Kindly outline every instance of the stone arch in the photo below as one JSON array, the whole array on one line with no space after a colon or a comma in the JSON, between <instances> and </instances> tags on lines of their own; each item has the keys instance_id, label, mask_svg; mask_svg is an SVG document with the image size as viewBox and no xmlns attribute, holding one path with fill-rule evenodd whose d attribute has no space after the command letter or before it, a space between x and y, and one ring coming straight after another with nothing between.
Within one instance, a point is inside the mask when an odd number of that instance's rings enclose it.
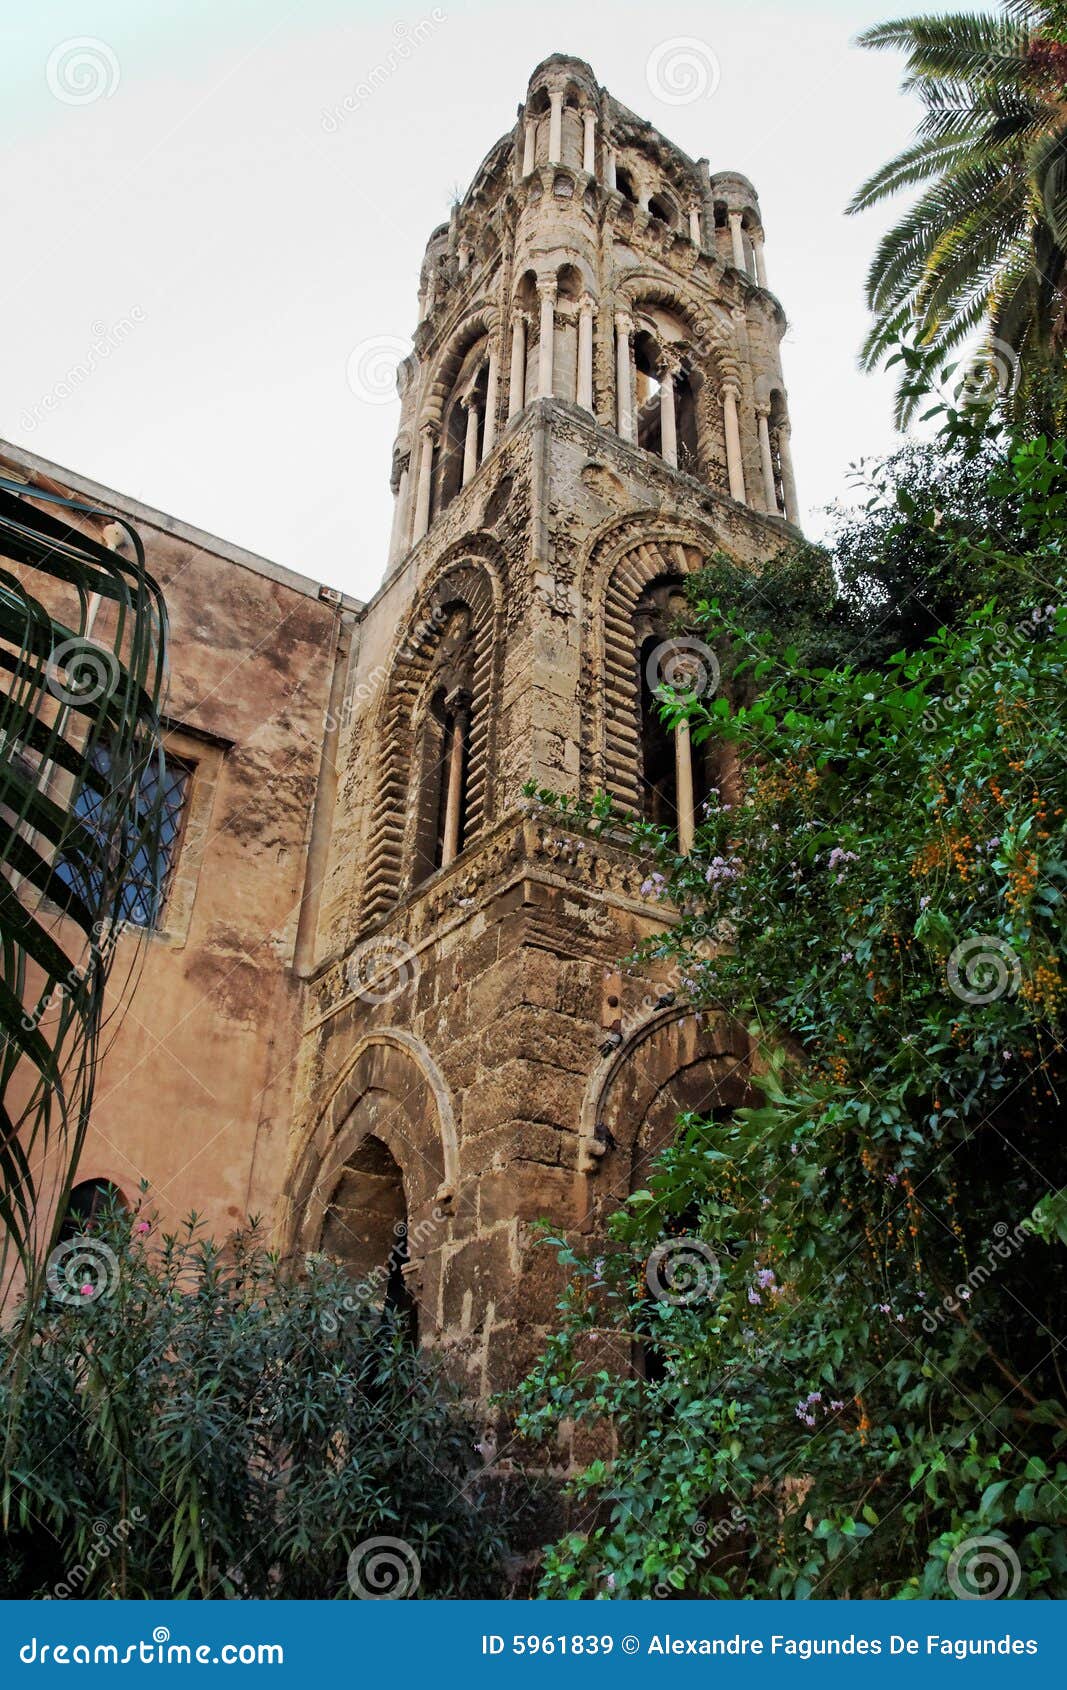
<instances>
[{"instance_id":1,"label":"stone arch","mask_svg":"<svg viewBox=\"0 0 1067 1690\"><path fill-rule=\"evenodd\" d=\"M486 303L471 311L451 334L439 353L432 376L426 391L420 423L439 420L455 386L471 348L480 340L491 336L496 327L499 315L495 305Z\"/></svg>"},{"instance_id":2,"label":"stone arch","mask_svg":"<svg viewBox=\"0 0 1067 1690\"><path fill-rule=\"evenodd\" d=\"M583 574L582 590L589 610L584 645L591 708L586 712L588 731L582 746L582 795L589 798L598 790L605 790L619 807L634 814L641 810L640 674L636 645L635 614L644 594L657 581L682 579L700 569L713 551L721 548L715 536L688 524L671 524L652 511L622 520L595 544Z\"/></svg>"},{"instance_id":3,"label":"stone arch","mask_svg":"<svg viewBox=\"0 0 1067 1690\"><path fill-rule=\"evenodd\" d=\"M412 877L420 813L420 728L426 721L428 687L442 661L451 660L442 645L461 613L467 619L466 649L462 655L470 706L464 837L469 843L492 821L495 724L501 642L499 638L501 591L498 575L482 559L454 560L447 555L443 564L419 597L392 661L377 728L379 775L369 838L362 915L367 922L377 918L400 896L403 884Z\"/></svg>"},{"instance_id":4,"label":"stone arch","mask_svg":"<svg viewBox=\"0 0 1067 1690\"><path fill-rule=\"evenodd\" d=\"M580 1169L595 1178L589 1194L589 1213L595 1225L645 1180L656 1154L672 1139L678 1114L690 1112L707 1114L721 1108L735 1108L754 1101L752 1043L743 1025L726 1014L698 1014L675 1007L652 1011L591 1074L583 1100L580 1127Z\"/></svg>"},{"instance_id":5,"label":"stone arch","mask_svg":"<svg viewBox=\"0 0 1067 1690\"><path fill-rule=\"evenodd\" d=\"M458 1142L450 1090L423 1042L404 1029L380 1028L360 1038L292 1162L287 1180L288 1214L284 1242L288 1251L317 1251L330 1242L341 1192L357 1201L360 1181L385 1180L388 1163L376 1147L381 1146L401 1174L406 1250L414 1295L425 1309L435 1309L441 1248L449 1236L451 1207L458 1175Z\"/></svg>"}]
</instances>

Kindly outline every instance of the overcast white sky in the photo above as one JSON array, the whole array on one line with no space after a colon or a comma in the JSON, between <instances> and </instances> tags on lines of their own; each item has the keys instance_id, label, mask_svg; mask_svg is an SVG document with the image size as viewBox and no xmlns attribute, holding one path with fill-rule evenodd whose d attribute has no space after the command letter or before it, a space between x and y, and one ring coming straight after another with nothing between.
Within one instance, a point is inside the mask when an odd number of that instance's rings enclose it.
<instances>
[{"instance_id":1,"label":"overcast white sky","mask_svg":"<svg viewBox=\"0 0 1067 1690\"><path fill-rule=\"evenodd\" d=\"M345 377L351 351L374 336L405 349L415 324L417 279L424 243L495 140L511 126L533 65L555 50L587 58L601 83L693 155L749 175L759 191L767 235L767 274L791 321L783 351L799 491L810 532L820 532L822 507L845 491L849 463L892 446L890 377L860 375L855 356L865 328L862 278L889 211L846 220L842 209L859 180L909 139L917 108L899 93L900 60L851 45L863 26L910 10L901 0L822 0L819 4L528 0L522 6L439 0L37 0L0 20L1 119L7 151L0 179L0 216L5 234L0 434L48 458L302 572L368 598L382 577L391 511L387 479L399 404L356 398ZM677 104L654 92L656 54L680 36L707 72L708 91ZM368 99L358 89L422 23L422 41ZM349 95L359 108L329 121Z\"/></svg>"}]
</instances>

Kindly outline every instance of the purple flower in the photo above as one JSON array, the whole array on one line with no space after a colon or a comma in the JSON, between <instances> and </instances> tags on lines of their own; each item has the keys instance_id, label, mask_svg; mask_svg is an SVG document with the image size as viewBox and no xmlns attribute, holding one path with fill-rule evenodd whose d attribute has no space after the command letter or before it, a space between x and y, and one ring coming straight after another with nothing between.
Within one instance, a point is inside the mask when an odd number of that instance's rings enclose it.
<instances>
[{"instance_id":1,"label":"purple flower","mask_svg":"<svg viewBox=\"0 0 1067 1690\"><path fill-rule=\"evenodd\" d=\"M930 905L931 899L929 895L925 895L919 899L919 909L922 910Z\"/></svg>"},{"instance_id":2,"label":"purple flower","mask_svg":"<svg viewBox=\"0 0 1067 1690\"><path fill-rule=\"evenodd\" d=\"M840 865L859 860L856 854L845 850L840 847L836 847L830 852L827 862L827 871L832 871ZM838 879L843 878L838 875Z\"/></svg>"},{"instance_id":3,"label":"purple flower","mask_svg":"<svg viewBox=\"0 0 1067 1690\"><path fill-rule=\"evenodd\" d=\"M818 1403L821 1403L822 1399L822 1393L819 1391L815 1391L810 1393L807 1399L807 1405Z\"/></svg>"},{"instance_id":4,"label":"purple flower","mask_svg":"<svg viewBox=\"0 0 1067 1690\"><path fill-rule=\"evenodd\" d=\"M880 1312L887 1314L891 1313L891 1306L887 1303L882 1303L877 1306Z\"/></svg>"},{"instance_id":5,"label":"purple flower","mask_svg":"<svg viewBox=\"0 0 1067 1690\"><path fill-rule=\"evenodd\" d=\"M815 1417L811 1415L805 1414L802 1418L804 1424L810 1428L814 1428L815 1424L816 1424Z\"/></svg>"},{"instance_id":6,"label":"purple flower","mask_svg":"<svg viewBox=\"0 0 1067 1690\"><path fill-rule=\"evenodd\" d=\"M765 1289L773 1285L775 1274L773 1269L767 1268L759 1270L756 1275L756 1282L761 1288Z\"/></svg>"},{"instance_id":7,"label":"purple flower","mask_svg":"<svg viewBox=\"0 0 1067 1690\"><path fill-rule=\"evenodd\" d=\"M850 951L842 951L840 954L840 959L842 963L847 963L853 960L854 952Z\"/></svg>"},{"instance_id":8,"label":"purple flower","mask_svg":"<svg viewBox=\"0 0 1067 1690\"><path fill-rule=\"evenodd\" d=\"M899 1177L895 1172L891 1172L886 1176L888 1182L891 1186L895 1186L898 1182Z\"/></svg>"},{"instance_id":9,"label":"purple flower","mask_svg":"<svg viewBox=\"0 0 1067 1690\"><path fill-rule=\"evenodd\" d=\"M836 1399L831 1399L830 1406L831 1411L838 1413L844 1409L845 1405L843 1401Z\"/></svg>"},{"instance_id":10,"label":"purple flower","mask_svg":"<svg viewBox=\"0 0 1067 1690\"><path fill-rule=\"evenodd\" d=\"M748 1300L751 1305L760 1305L762 1301L758 1291L754 1287L750 1287L748 1291Z\"/></svg>"}]
</instances>

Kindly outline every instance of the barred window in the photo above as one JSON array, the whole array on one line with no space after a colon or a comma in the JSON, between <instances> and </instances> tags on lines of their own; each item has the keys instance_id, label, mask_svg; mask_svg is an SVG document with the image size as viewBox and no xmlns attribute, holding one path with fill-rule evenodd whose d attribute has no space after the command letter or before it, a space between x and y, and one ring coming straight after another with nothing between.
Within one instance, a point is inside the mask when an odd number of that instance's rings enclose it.
<instances>
[{"instance_id":1,"label":"barred window","mask_svg":"<svg viewBox=\"0 0 1067 1690\"><path fill-rule=\"evenodd\" d=\"M152 758L140 774L135 813L123 822L125 839L105 840L105 829L112 826L115 818L106 798L112 784L112 753L106 741L95 744L89 758L90 778L84 782L75 800L74 813L94 836L96 851L83 853L69 842L56 869L57 875L94 908L102 897L107 846L128 858L128 870L120 895L119 919L150 930L159 927L176 867L193 766L168 752L163 760ZM159 809L158 849L152 851L142 839L144 818Z\"/></svg>"}]
</instances>

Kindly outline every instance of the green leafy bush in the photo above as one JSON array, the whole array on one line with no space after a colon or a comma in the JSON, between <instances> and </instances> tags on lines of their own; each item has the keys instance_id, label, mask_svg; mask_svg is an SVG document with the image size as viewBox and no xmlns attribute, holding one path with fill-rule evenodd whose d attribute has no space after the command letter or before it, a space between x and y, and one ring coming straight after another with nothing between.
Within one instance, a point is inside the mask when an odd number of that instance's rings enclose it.
<instances>
[{"instance_id":1,"label":"green leafy bush","mask_svg":"<svg viewBox=\"0 0 1067 1690\"><path fill-rule=\"evenodd\" d=\"M40 1301L19 1311L32 1328L32 1343L18 1352L12 1330L0 1340L0 1408L7 1437L0 1575L4 1596L347 1598L364 1590L431 1597L496 1594L502 1546L489 1525L476 1474L475 1433L457 1412L449 1393L390 1318L356 1297L342 1270L317 1257L298 1275L263 1248L255 1227L220 1246L199 1236L193 1221L178 1235L159 1238L147 1220L114 1213L56 1262Z\"/></svg>"},{"instance_id":2,"label":"green leafy bush","mask_svg":"<svg viewBox=\"0 0 1067 1690\"><path fill-rule=\"evenodd\" d=\"M711 800L689 859L641 827L642 848L658 848L664 896L681 917L652 949L679 958L696 1008L726 1008L750 1023L761 1057L761 1103L720 1121L686 1117L648 1182L613 1220L609 1243L593 1261L576 1258L559 1332L521 1392L523 1431L549 1438L565 1419L613 1423L618 1455L587 1470L573 1486L591 1524L547 1553L541 1590L547 1596L950 1597L968 1593L1067 1596L1067 1419L1061 1350L1067 1232L1063 1022L1067 993L1067 796L1064 445L1018 447L992 470L987 493L1011 506L1004 534L948 536L961 572L978 545L985 568L1012 586L1010 615L989 603L879 669L810 668L707 598L700 613L708 638L726 636L746 656L750 703L677 698L664 709L736 744L744 794L734 806ZM644 1368L619 1364L631 1347Z\"/></svg>"}]
</instances>

